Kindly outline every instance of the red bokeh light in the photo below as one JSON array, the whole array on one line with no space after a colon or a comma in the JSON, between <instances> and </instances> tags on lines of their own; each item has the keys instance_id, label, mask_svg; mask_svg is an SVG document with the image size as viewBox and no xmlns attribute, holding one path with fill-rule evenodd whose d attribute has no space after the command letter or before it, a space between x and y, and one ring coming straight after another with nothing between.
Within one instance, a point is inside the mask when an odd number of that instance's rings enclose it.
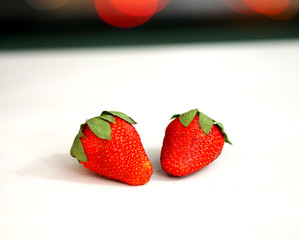
<instances>
[{"instance_id":1,"label":"red bokeh light","mask_svg":"<svg viewBox=\"0 0 299 240\"><path fill-rule=\"evenodd\" d=\"M125 14L133 16L141 16L139 17L147 16L151 16L163 9L168 4L169 0L110 0L111 2L117 9Z\"/></svg>"},{"instance_id":2,"label":"red bokeh light","mask_svg":"<svg viewBox=\"0 0 299 240\"><path fill-rule=\"evenodd\" d=\"M158 12L165 8L169 2L171 0L159 0L156 12Z\"/></svg>"},{"instance_id":3,"label":"red bokeh light","mask_svg":"<svg viewBox=\"0 0 299 240\"><path fill-rule=\"evenodd\" d=\"M158 5L159 0L110 0L114 7L123 13L132 16L137 16L141 17L148 16L152 16L156 12Z\"/></svg>"},{"instance_id":4,"label":"red bokeh light","mask_svg":"<svg viewBox=\"0 0 299 240\"><path fill-rule=\"evenodd\" d=\"M142 24L149 20L152 16L153 15L145 16L134 16L126 14L117 9L111 2L111 0L95 0L95 6L98 14L101 18L102 20L111 25L116 27L127 28L134 27Z\"/></svg>"},{"instance_id":5,"label":"red bokeh light","mask_svg":"<svg viewBox=\"0 0 299 240\"><path fill-rule=\"evenodd\" d=\"M149 20L154 14L166 7L169 1L170 0L95 0L95 6L98 14L102 20L111 25L116 27L127 28L134 27L142 24Z\"/></svg>"}]
</instances>

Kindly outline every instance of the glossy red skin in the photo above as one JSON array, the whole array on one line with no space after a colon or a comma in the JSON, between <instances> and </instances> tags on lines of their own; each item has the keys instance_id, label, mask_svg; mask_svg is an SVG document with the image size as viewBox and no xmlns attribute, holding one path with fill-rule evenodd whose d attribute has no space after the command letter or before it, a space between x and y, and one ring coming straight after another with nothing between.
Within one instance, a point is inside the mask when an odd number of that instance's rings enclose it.
<instances>
[{"instance_id":1,"label":"glossy red skin","mask_svg":"<svg viewBox=\"0 0 299 240\"><path fill-rule=\"evenodd\" d=\"M184 176L190 174L199 170L206 166L216 159L220 155L224 145L225 140L219 128L214 124L208 136L206 135L200 127L198 114L196 115L187 128L180 122L179 117L175 119L167 126L161 153L161 165L163 170L172 175L177 176Z\"/></svg>"},{"instance_id":2,"label":"glossy red skin","mask_svg":"<svg viewBox=\"0 0 299 240\"><path fill-rule=\"evenodd\" d=\"M86 138L86 139L82 137L81 140L88 162L81 162L85 167L91 171L109 178L115 179L131 185L142 185L148 182L153 172L151 164L142 145L139 135L134 127L129 123L117 117L114 117L116 123L110 123L111 127L111 140L100 139L92 132L87 125L82 132Z\"/></svg>"}]
</instances>

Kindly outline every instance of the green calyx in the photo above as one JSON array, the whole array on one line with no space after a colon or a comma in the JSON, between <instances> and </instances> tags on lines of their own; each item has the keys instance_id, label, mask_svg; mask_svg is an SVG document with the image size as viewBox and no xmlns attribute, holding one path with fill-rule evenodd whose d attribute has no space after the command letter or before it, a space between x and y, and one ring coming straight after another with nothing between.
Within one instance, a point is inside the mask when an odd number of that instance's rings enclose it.
<instances>
[{"instance_id":1,"label":"green calyx","mask_svg":"<svg viewBox=\"0 0 299 240\"><path fill-rule=\"evenodd\" d=\"M199 115L199 124L202 129L207 136L210 132L213 126L213 125L217 125L220 129L224 137L226 143L232 144L228 138L228 137L224 129L223 124L212 119L203 113L198 111L198 109L193 109L189 111L182 114L176 114L171 117L171 119L179 117L180 122L184 125L182 126L188 127L188 126L197 114Z\"/></svg>"},{"instance_id":2,"label":"green calyx","mask_svg":"<svg viewBox=\"0 0 299 240\"><path fill-rule=\"evenodd\" d=\"M80 138L82 137L86 138L85 137L82 132L85 126L85 124L81 124L80 127L79 132L76 136L73 142L73 144L70 151L71 156L77 158L79 162L87 162L87 158L83 147Z\"/></svg>"},{"instance_id":3,"label":"green calyx","mask_svg":"<svg viewBox=\"0 0 299 240\"><path fill-rule=\"evenodd\" d=\"M110 123L115 124L115 118L113 117L118 117L132 124L137 124L132 118L121 112L113 111L103 111L100 116L95 117L87 120L85 123L80 125L80 128L78 133L75 138L72 146L70 152L71 156L77 158L79 162L87 162L87 158L81 141L81 137L86 138L82 132L84 128L88 125L92 132L98 137L102 139L109 140L111 139L111 127Z\"/></svg>"}]
</instances>

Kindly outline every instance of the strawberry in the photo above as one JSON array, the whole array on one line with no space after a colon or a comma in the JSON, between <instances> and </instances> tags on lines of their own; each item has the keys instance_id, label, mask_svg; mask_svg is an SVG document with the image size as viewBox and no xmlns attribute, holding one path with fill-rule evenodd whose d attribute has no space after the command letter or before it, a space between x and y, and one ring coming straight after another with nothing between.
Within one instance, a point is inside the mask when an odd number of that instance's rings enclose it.
<instances>
[{"instance_id":1,"label":"strawberry","mask_svg":"<svg viewBox=\"0 0 299 240\"><path fill-rule=\"evenodd\" d=\"M90 119L80 126L79 132L75 138L71 149L70 154L78 160L85 167L91 171L109 178L121 181L131 185L142 185L148 182L153 172L151 164L142 145L141 140L136 130L132 124L137 124L134 120L125 114L120 112L112 111L104 111L101 115Z\"/></svg>"},{"instance_id":2,"label":"strawberry","mask_svg":"<svg viewBox=\"0 0 299 240\"><path fill-rule=\"evenodd\" d=\"M206 166L216 159L221 153L225 142L231 144L223 128L222 124L210 118L196 109L194 109L182 114L177 114L172 117L173 121L167 126L163 143L161 154L161 163L162 169L171 175L178 176L184 176L190 174L199 170Z\"/></svg>"}]
</instances>

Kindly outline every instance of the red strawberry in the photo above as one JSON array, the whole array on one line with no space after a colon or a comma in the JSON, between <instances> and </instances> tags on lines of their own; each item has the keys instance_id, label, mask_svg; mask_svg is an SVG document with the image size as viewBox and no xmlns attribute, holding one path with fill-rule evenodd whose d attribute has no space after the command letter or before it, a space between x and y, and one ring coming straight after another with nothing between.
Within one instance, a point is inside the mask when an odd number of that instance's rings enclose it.
<instances>
[{"instance_id":1,"label":"red strawberry","mask_svg":"<svg viewBox=\"0 0 299 240\"><path fill-rule=\"evenodd\" d=\"M70 154L76 158L88 169L95 173L133 185L142 185L148 182L153 172L151 164L142 145L141 140L136 130L132 124L137 124L133 119L122 113L113 111L105 111L99 116L88 120L80 126L79 132L75 138Z\"/></svg>"},{"instance_id":2,"label":"red strawberry","mask_svg":"<svg viewBox=\"0 0 299 240\"><path fill-rule=\"evenodd\" d=\"M167 126L166 130L161 153L161 163L163 170L172 175L177 176L184 176L190 174L199 170L206 166L216 159L220 155L224 145L224 142L231 144L223 128L222 124L213 120L204 114L198 111L198 109L194 109L180 115L175 115L171 118L176 118Z\"/></svg>"}]
</instances>

